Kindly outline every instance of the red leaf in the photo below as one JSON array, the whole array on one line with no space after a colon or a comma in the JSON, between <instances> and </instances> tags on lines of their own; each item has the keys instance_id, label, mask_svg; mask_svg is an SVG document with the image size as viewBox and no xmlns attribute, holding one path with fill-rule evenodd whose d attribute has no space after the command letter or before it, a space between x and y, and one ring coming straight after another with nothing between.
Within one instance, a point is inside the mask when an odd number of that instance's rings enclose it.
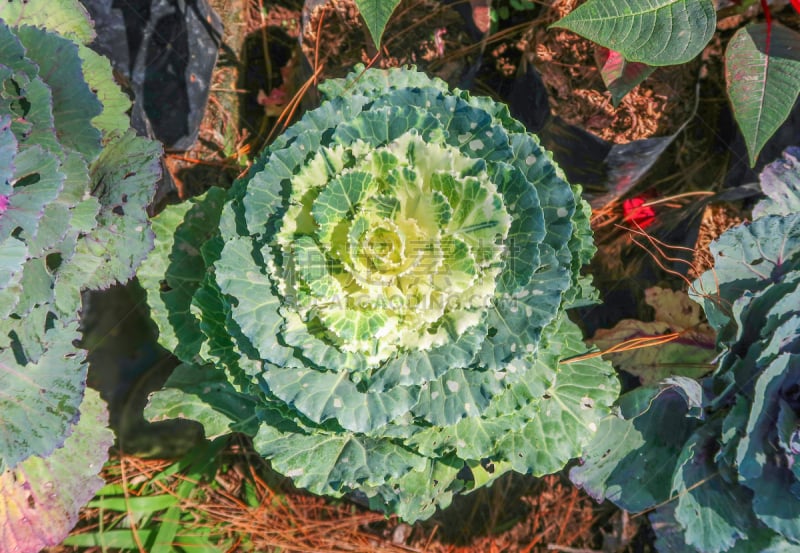
<instances>
[{"instance_id":1,"label":"red leaf","mask_svg":"<svg viewBox=\"0 0 800 553\"><path fill-rule=\"evenodd\" d=\"M632 223L642 229L647 228L655 222L656 216L654 209L652 207L643 205L650 199L642 195L624 200L623 205L623 222Z\"/></svg>"}]
</instances>

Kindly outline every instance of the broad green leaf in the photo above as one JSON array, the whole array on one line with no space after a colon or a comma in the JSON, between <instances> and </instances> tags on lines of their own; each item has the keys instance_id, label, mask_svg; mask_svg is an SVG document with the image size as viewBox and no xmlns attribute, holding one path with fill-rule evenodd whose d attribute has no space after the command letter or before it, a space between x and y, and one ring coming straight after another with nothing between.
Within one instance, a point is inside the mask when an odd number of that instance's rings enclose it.
<instances>
[{"instance_id":1,"label":"broad green leaf","mask_svg":"<svg viewBox=\"0 0 800 553\"><path fill-rule=\"evenodd\" d=\"M12 287L12 283L21 279L22 269L24 263L28 256L28 251L24 242L12 236L8 236L4 241L0 242L0 298L3 298L3 291ZM14 308L14 304L9 296L5 305L9 310ZM10 312L5 312L4 308L0 308L0 317L6 317Z\"/></svg>"},{"instance_id":2,"label":"broad green leaf","mask_svg":"<svg viewBox=\"0 0 800 553\"><path fill-rule=\"evenodd\" d=\"M363 438L351 433L302 435L298 434L284 434L268 424L263 424L253 442L256 450L266 457L270 458L272 467L279 472L292 478L295 484L317 494L340 494L365 486L377 486L401 477L412 471L422 471L426 465L425 458L388 440L382 439Z\"/></svg>"},{"instance_id":3,"label":"broad green leaf","mask_svg":"<svg viewBox=\"0 0 800 553\"><path fill-rule=\"evenodd\" d=\"M151 394L143 415L152 422L168 418L194 420L203 425L206 439L212 439L236 431L254 434L257 428L255 416L257 401L253 398L237 392L227 380L223 373L211 367L182 364L175 368L162 389Z\"/></svg>"},{"instance_id":4,"label":"broad green leaf","mask_svg":"<svg viewBox=\"0 0 800 553\"><path fill-rule=\"evenodd\" d=\"M64 36L82 44L88 44L96 37L87 9L77 0L11 0L0 4L0 18L4 19L9 25L29 25L46 29Z\"/></svg>"},{"instance_id":5,"label":"broad green leaf","mask_svg":"<svg viewBox=\"0 0 800 553\"><path fill-rule=\"evenodd\" d=\"M332 419L336 420L346 430L365 433L379 428L408 412L415 401L414 388L400 387L380 392L361 392L349 379L346 372L317 371L312 369L270 367L264 374L264 378L272 393L313 421L319 423Z\"/></svg>"},{"instance_id":6,"label":"broad green leaf","mask_svg":"<svg viewBox=\"0 0 800 553\"><path fill-rule=\"evenodd\" d=\"M797 32L777 23L773 23L769 35L766 22L747 26L738 30L729 43L726 52L726 78L729 96L737 122L747 145L751 166L755 165L759 152L780 126L788 117L800 91L800 52L797 47L800 37Z\"/></svg>"},{"instance_id":7,"label":"broad green leaf","mask_svg":"<svg viewBox=\"0 0 800 553\"><path fill-rule=\"evenodd\" d=\"M38 146L34 146L19 153L14 160L15 171L12 179L13 189L7 199L7 207L0 219L0 239L5 239L16 231L22 239L28 242L37 236L45 206L56 200L64 183L65 175L59 171L59 159ZM36 257L42 252L35 252Z\"/></svg>"},{"instance_id":8,"label":"broad green leaf","mask_svg":"<svg viewBox=\"0 0 800 553\"><path fill-rule=\"evenodd\" d=\"M735 227L722 235L710 248L715 260L714 269L703 274L693 285L690 295L700 298L710 324L717 330L721 339L729 339L730 329L725 329L730 321L730 311L726 306L739 298L744 290L756 290L762 288L765 281L781 279L785 273L797 268L800 261L800 214L791 214L784 217L775 215L760 217L751 223Z\"/></svg>"},{"instance_id":9,"label":"broad green leaf","mask_svg":"<svg viewBox=\"0 0 800 553\"><path fill-rule=\"evenodd\" d=\"M596 435L600 424L609 411L608 407L619 394L619 383L613 371L599 358L569 361L569 358L583 354L585 350L580 329L565 317L554 325L544 337L548 346L537 354L536 360L517 385L511 385L511 393L517 393L516 399L530 421L519 431L505 434L498 445L500 453L516 472L542 475L557 471L571 459L590 449L589 445ZM489 413L502 418L504 413L496 413L490 408ZM547 386L541 393L537 392L542 385ZM503 401L502 395L498 403Z\"/></svg>"},{"instance_id":10,"label":"broad green leaf","mask_svg":"<svg viewBox=\"0 0 800 553\"><path fill-rule=\"evenodd\" d=\"M597 55L600 68L600 73L604 83L611 94L612 105L616 108L626 95L654 72L656 68L640 62L628 62L620 52L600 47L600 51Z\"/></svg>"},{"instance_id":11,"label":"broad green leaf","mask_svg":"<svg viewBox=\"0 0 800 553\"><path fill-rule=\"evenodd\" d=\"M640 388L623 396L622 400L640 406L623 418L612 415L600 422L595 438L587 445L582 464L570 470L570 479L597 500L609 499L626 510L637 512L653 507L669 498L678 456L686 440L697 425L696 421L686 416L689 408L685 395L675 387L669 386L662 388ZM664 428L670 428L670 432L664 432Z\"/></svg>"},{"instance_id":12,"label":"broad green leaf","mask_svg":"<svg viewBox=\"0 0 800 553\"><path fill-rule=\"evenodd\" d=\"M448 371L431 389L438 395L432 399L430 390L421 395L421 404L414 408L439 424L445 425L415 431L409 441L429 457L453 449L461 458L479 460L486 457L499 461L508 461L513 469L523 473L546 474L582 452L607 410L595 407L609 404L618 394L618 383L615 376L599 358L560 364L555 371L552 367L554 355L543 353L534 361L527 357L510 364L504 372ZM563 321L553 333L551 345L565 357L584 351L580 333L572 323ZM447 404L451 398L459 399L462 404ZM506 392L500 392L491 385L492 381ZM488 407L483 407L487 395L491 398ZM430 400L441 398L439 405Z\"/></svg>"},{"instance_id":13,"label":"broad green leaf","mask_svg":"<svg viewBox=\"0 0 800 553\"><path fill-rule=\"evenodd\" d=\"M89 279L85 286L93 288L104 288L116 282L124 282L132 278L134 271L152 247L153 235L149 227L146 209L153 197L156 183L161 175L160 157L162 149L159 143L136 136L134 130L129 130L123 135L112 135L110 142L106 144L101 154L90 167L92 189L100 202L101 210L98 216L99 227L89 238L101 243L112 253L106 255L103 264Z\"/></svg>"},{"instance_id":14,"label":"broad green leaf","mask_svg":"<svg viewBox=\"0 0 800 553\"><path fill-rule=\"evenodd\" d=\"M709 41L716 27L716 15L713 0L588 0L552 26L565 28L609 49L619 52L628 62L639 62L653 66L673 65L688 62L700 53Z\"/></svg>"},{"instance_id":15,"label":"broad green leaf","mask_svg":"<svg viewBox=\"0 0 800 553\"><path fill-rule=\"evenodd\" d=\"M128 281L153 246L153 235L149 225L146 209L152 199L161 169L159 158L162 149L158 143L136 136L134 131L130 130L122 135L115 135L90 167L91 186L99 203L96 228L79 238L69 264L63 267L56 280L55 290L57 307L63 313L70 313L79 309L81 300L69 291L83 289L104 289L115 283Z\"/></svg>"},{"instance_id":16,"label":"broad green leaf","mask_svg":"<svg viewBox=\"0 0 800 553\"><path fill-rule=\"evenodd\" d=\"M220 259L215 265L217 282L221 291L237 300L231 307L231 314L245 336L260 353L261 358L279 365L287 361L291 350L280 343L281 329L285 321L278 312L281 305L280 297L275 295L273 285L253 258L251 241L241 237L227 242L224 246Z\"/></svg>"},{"instance_id":17,"label":"broad green leaf","mask_svg":"<svg viewBox=\"0 0 800 553\"><path fill-rule=\"evenodd\" d=\"M491 371L452 369L430 383L418 392L418 401L412 410L413 414L437 427L454 425L465 417L476 417L481 415L488 406L493 395L497 394L504 387L499 378Z\"/></svg>"},{"instance_id":18,"label":"broad green leaf","mask_svg":"<svg viewBox=\"0 0 800 553\"><path fill-rule=\"evenodd\" d=\"M127 113L131 106L131 101L112 78L113 73L110 61L106 58L83 45L79 45L78 53L82 61L84 77L102 105L102 113L92 119L93 126L105 134L113 132L125 132L130 126L130 121Z\"/></svg>"},{"instance_id":19,"label":"broad green leaf","mask_svg":"<svg viewBox=\"0 0 800 553\"><path fill-rule=\"evenodd\" d=\"M32 455L46 456L62 445L79 413L79 407L83 398L86 376L85 353L72 345L78 338L77 321L64 326L58 321L45 335L44 352L36 362L18 359L12 348L0 349L0 414L0 467L13 468Z\"/></svg>"},{"instance_id":20,"label":"broad green leaf","mask_svg":"<svg viewBox=\"0 0 800 553\"><path fill-rule=\"evenodd\" d=\"M5 550L23 553L36 553L44 547L58 545L77 522L79 508L88 501L104 483L98 475L108 457L107 452L113 441L113 433L106 428L108 417L104 403L96 392L88 388L80 408L80 417L71 434L60 448L45 457L34 456L27 459L12 470L5 470L0 476L0 540Z\"/></svg>"},{"instance_id":21,"label":"broad green leaf","mask_svg":"<svg viewBox=\"0 0 800 553\"><path fill-rule=\"evenodd\" d=\"M722 422L717 418L698 429L687 441L678 459L672 486L672 495L678 498L674 517L685 529L685 540L702 552L717 553L729 550L737 541L747 538L758 524L750 509L746 508L750 501L750 494L742 487L727 481L719 474L714 457L710 454L716 447Z\"/></svg>"},{"instance_id":22,"label":"broad green leaf","mask_svg":"<svg viewBox=\"0 0 800 553\"><path fill-rule=\"evenodd\" d=\"M152 220L155 245L137 272L139 281L147 292L152 316L159 329L159 342L173 351L178 358L187 363L195 363L205 337L200 330L197 318L191 311L192 301L206 274L206 265L201 253L201 248L217 231L222 205L226 196L221 188L211 188L205 195L181 204L168 207Z\"/></svg>"},{"instance_id":23,"label":"broad green leaf","mask_svg":"<svg viewBox=\"0 0 800 553\"><path fill-rule=\"evenodd\" d=\"M339 178L333 179L319 196L314 203L313 214L315 220L319 226L319 236L321 243L331 246L331 235L336 225L348 214L354 214L354 206L361 201L370 191L370 185L372 181L371 175L363 172L351 172L343 175Z\"/></svg>"},{"instance_id":24,"label":"broad green leaf","mask_svg":"<svg viewBox=\"0 0 800 553\"><path fill-rule=\"evenodd\" d=\"M380 486L374 489L376 496L370 498L370 506L374 509L384 509L388 506L404 520L411 522L428 518L436 512L438 506L449 505L454 494L464 490L466 485L459 477L463 463L452 455L440 459L430 460L422 467L405 473L393 483Z\"/></svg>"},{"instance_id":25,"label":"broad green leaf","mask_svg":"<svg viewBox=\"0 0 800 553\"><path fill-rule=\"evenodd\" d=\"M401 0L355 0L356 5L365 21L376 48L380 48L382 36L387 23L400 1Z\"/></svg>"}]
</instances>

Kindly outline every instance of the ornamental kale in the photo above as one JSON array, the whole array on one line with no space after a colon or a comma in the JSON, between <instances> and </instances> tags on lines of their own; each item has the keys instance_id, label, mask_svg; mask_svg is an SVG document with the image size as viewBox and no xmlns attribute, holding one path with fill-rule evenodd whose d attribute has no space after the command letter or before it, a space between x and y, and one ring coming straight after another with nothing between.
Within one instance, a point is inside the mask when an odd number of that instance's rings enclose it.
<instances>
[{"instance_id":1,"label":"ornamental kale","mask_svg":"<svg viewBox=\"0 0 800 553\"><path fill-rule=\"evenodd\" d=\"M569 360L586 352L580 330L566 317L565 309L592 301L591 286L578 272L593 252L587 207L531 134L500 104L455 90L414 70L371 70L323 85L328 100L286 131L228 193L213 188L204 197L167 210L154 220L156 248L139 272L163 341L184 363L149 403L149 417L178 416L199 419L210 437L235 430L253 434L255 447L278 470L314 493L337 496L358 491L375 506L414 521L450 503L453 494L481 486L510 470L539 475L554 472L581 452L619 392L613 369L599 358Z\"/></svg>"},{"instance_id":2,"label":"ornamental kale","mask_svg":"<svg viewBox=\"0 0 800 553\"><path fill-rule=\"evenodd\" d=\"M669 519L678 530L658 536L665 550L687 550L682 542L703 553L731 552L796 551L800 545L800 268L800 149L791 149L761 174L761 186L768 198L756 205L753 223L740 225L724 233L711 247L716 266L694 282L695 298L704 306L709 322L718 333L717 342L722 351L713 374L699 381L683 377L668 378L659 385L638 389L620 398L620 417L610 417L602 422L582 466L572 469L571 478L599 499L606 498L633 512L660 506L656 514L662 528Z\"/></svg>"},{"instance_id":3,"label":"ornamental kale","mask_svg":"<svg viewBox=\"0 0 800 553\"><path fill-rule=\"evenodd\" d=\"M129 278L152 244L145 211L159 173L159 146L128 131L127 98L115 85L109 62L84 46L93 39L93 28L78 1L28 0L3 2L0 6L0 270L0 542L9 551L30 552L59 543L76 522L78 509L103 484L98 475L112 440L105 407L98 394L86 389L85 353L76 347L82 290L104 288Z\"/></svg>"}]
</instances>

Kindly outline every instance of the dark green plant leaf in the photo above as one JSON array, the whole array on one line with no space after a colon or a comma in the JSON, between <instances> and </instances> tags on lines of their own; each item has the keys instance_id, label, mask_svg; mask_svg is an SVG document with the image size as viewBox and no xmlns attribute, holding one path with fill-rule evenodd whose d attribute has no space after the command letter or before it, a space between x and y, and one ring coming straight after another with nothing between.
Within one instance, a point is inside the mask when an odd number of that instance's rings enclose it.
<instances>
[{"instance_id":1,"label":"dark green plant leaf","mask_svg":"<svg viewBox=\"0 0 800 553\"><path fill-rule=\"evenodd\" d=\"M583 36L602 46L618 52L629 62L639 62L653 66L675 65L689 61L699 54L710 40L716 25L716 13L712 0L589 0L552 25L565 28Z\"/></svg>"},{"instance_id":2,"label":"dark green plant leaf","mask_svg":"<svg viewBox=\"0 0 800 553\"><path fill-rule=\"evenodd\" d=\"M203 196L175 206L169 206L152 220L156 249L150 253L137 272L137 277L148 294L148 301L152 307L152 316L159 329L159 339L163 345L173 350L176 356L186 363L203 363L198 357L204 337L199 328L199 322L191 310L192 297L201 285L206 268L201 252L201 247L216 231L225 195L222 189L213 187Z\"/></svg>"},{"instance_id":3,"label":"dark green plant leaf","mask_svg":"<svg viewBox=\"0 0 800 553\"><path fill-rule=\"evenodd\" d=\"M738 30L729 43L726 52L726 78L729 96L735 117L746 142L751 165L755 165L759 153L768 140L788 117L800 91L800 50L797 46L800 41L800 34L773 21L771 31L768 35L767 23L753 24Z\"/></svg>"},{"instance_id":4,"label":"dark green plant leaf","mask_svg":"<svg viewBox=\"0 0 800 553\"><path fill-rule=\"evenodd\" d=\"M676 520L685 528L685 540L700 551L708 553L718 553L729 550L737 541L746 538L759 526L750 509L746 508L750 501L750 494L740 486L725 480L718 471L713 453L717 450L717 439L722 426L719 417L700 428L688 439L678 460L673 482L672 495L677 497L677 505L674 512Z\"/></svg>"},{"instance_id":5,"label":"dark green plant leaf","mask_svg":"<svg viewBox=\"0 0 800 553\"><path fill-rule=\"evenodd\" d=\"M755 407L747 423L746 436L740 441L737 454L742 484L754 492L753 507L756 516L771 529L794 542L800 542L800 499L797 495L799 479L792 474L791 466L800 459L800 455L791 449L787 452L773 452L779 417L781 399L791 398L800 385L800 378L796 372L800 362L800 355L783 353L767 366L756 383L753 403ZM796 333L800 333L797 329L800 324L800 315L792 322Z\"/></svg>"},{"instance_id":6,"label":"dark green plant leaf","mask_svg":"<svg viewBox=\"0 0 800 553\"><path fill-rule=\"evenodd\" d=\"M243 432L254 435L258 428L258 422L256 414L258 403L257 399L237 392L226 379L224 373L209 366L195 366L183 364L176 367L165 384L165 388L150 395L144 414L148 420L156 421L168 418L195 420L203 425L207 440L235 431Z\"/></svg>"},{"instance_id":7,"label":"dark green plant leaf","mask_svg":"<svg viewBox=\"0 0 800 553\"><path fill-rule=\"evenodd\" d=\"M596 435L587 448L581 465L570 470L570 479L597 500L609 499L626 510L636 512L644 510L669 499L678 455L691 432L697 427L698 421L686 415L698 406L690 399L692 392L677 385L666 385L661 388L639 388L623 396L620 401L624 418L611 416L600 422Z\"/></svg>"},{"instance_id":8,"label":"dark green plant leaf","mask_svg":"<svg viewBox=\"0 0 800 553\"><path fill-rule=\"evenodd\" d=\"M355 0L355 3L365 21L376 48L380 48L381 41L384 30L389 19L397 6L401 0Z\"/></svg>"}]
</instances>

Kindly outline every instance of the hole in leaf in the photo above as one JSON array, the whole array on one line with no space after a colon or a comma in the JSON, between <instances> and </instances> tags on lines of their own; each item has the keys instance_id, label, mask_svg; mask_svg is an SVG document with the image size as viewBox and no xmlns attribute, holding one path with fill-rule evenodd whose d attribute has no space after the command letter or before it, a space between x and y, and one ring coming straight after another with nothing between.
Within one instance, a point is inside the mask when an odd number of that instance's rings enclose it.
<instances>
[{"instance_id":1,"label":"hole in leaf","mask_svg":"<svg viewBox=\"0 0 800 553\"><path fill-rule=\"evenodd\" d=\"M36 173L26 175L26 176L16 181L14 185L15 188L20 188L32 185L38 183L41 179L40 174Z\"/></svg>"},{"instance_id":2,"label":"hole in leaf","mask_svg":"<svg viewBox=\"0 0 800 553\"><path fill-rule=\"evenodd\" d=\"M120 216L124 216L125 215L124 210L122 206L118 205L119 206L115 206L112 210L113 213Z\"/></svg>"},{"instance_id":3,"label":"hole in leaf","mask_svg":"<svg viewBox=\"0 0 800 553\"><path fill-rule=\"evenodd\" d=\"M497 329L493 327L488 329L487 336L491 338L497 335Z\"/></svg>"},{"instance_id":4,"label":"hole in leaf","mask_svg":"<svg viewBox=\"0 0 800 553\"><path fill-rule=\"evenodd\" d=\"M53 275L60 267L63 261L62 256L60 252L55 252L47 255L45 259L47 270Z\"/></svg>"},{"instance_id":5,"label":"hole in leaf","mask_svg":"<svg viewBox=\"0 0 800 553\"><path fill-rule=\"evenodd\" d=\"M8 335L10 339L10 344L11 350L15 358L15 360L19 365L24 366L28 364L28 359L24 351L22 344L18 335L13 329Z\"/></svg>"},{"instance_id":6,"label":"hole in leaf","mask_svg":"<svg viewBox=\"0 0 800 553\"><path fill-rule=\"evenodd\" d=\"M170 292L172 289L168 284L166 280L161 280L159 283L159 291L162 293Z\"/></svg>"},{"instance_id":7,"label":"hole in leaf","mask_svg":"<svg viewBox=\"0 0 800 553\"><path fill-rule=\"evenodd\" d=\"M55 322L57 319L56 315L52 312L48 312L45 319L45 330L50 330L55 327Z\"/></svg>"}]
</instances>

